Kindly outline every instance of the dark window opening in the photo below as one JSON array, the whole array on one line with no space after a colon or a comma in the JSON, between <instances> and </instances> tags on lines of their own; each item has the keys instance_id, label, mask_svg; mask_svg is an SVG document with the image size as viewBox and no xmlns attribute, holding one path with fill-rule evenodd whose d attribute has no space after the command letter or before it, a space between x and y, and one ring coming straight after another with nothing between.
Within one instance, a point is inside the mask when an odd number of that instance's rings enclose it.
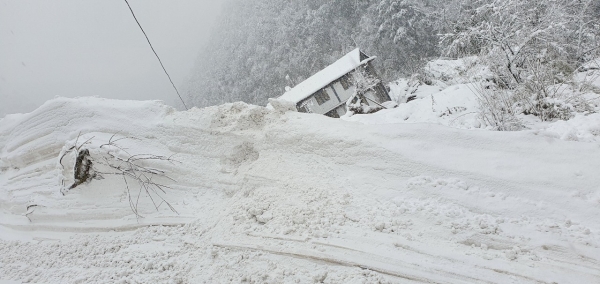
<instances>
[{"instance_id":1,"label":"dark window opening","mask_svg":"<svg viewBox=\"0 0 600 284\"><path fill-rule=\"evenodd\" d=\"M316 99L318 104L321 105L330 100L330 96L329 95L325 90L326 89L323 89L319 91L315 94L315 99Z\"/></svg>"},{"instance_id":2,"label":"dark window opening","mask_svg":"<svg viewBox=\"0 0 600 284\"><path fill-rule=\"evenodd\" d=\"M361 61L365 60L369 58L366 54L361 51L360 52L360 56L359 56Z\"/></svg>"},{"instance_id":3,"label":"dark window opening","mask_svg":"<svg viewBox=\"0 0 600 284\"><path fill-rule=\"evenodd\" d=\"M345 76L341 77L340 82L342 86L344 89L345 90L349 89L351 84L350 83L349 76L347 75L343 75Z\"/></svg>"},{"instance_id":4,"label":"dark window opening","mask_svg":"<svg viewBox=\"0 0 600 284\"><path fill-rule=\"evenodd\" d=\"M365 66L365 70L367 73L368 74L372 76L377 77L377 74L374 68L371 63L367 63Z\"/></svg>"},{"instance_id":5,"label":"dark window opening","mask_svg":"<svg viewBox=\"0 0 600 284\"><path fill-rule=\"evenodd\" d=\"M311 111L309 107L308 106L308 102L309 101L305 100L297 104L297 108L298 112L307 113L311 113Z\"/></svg>"},{"instance_id":6,"label":"dark window opening","mask_svg":"<svg viewBox=\"0 0 600 284\"><path fill-rule=\"evenodd\" d=\"M326 113L325 115L329 117L336 118L340 118L340 117L337 111L337 107L336 109L334 109Z\"/></svg>"},{"instance_id":7,"label":"dark window opening","mask_svg":"<svg viewBox=\"0 0 600 284\"><path fill-rule=\"evenodd\" d=\"M307 107L305 106L302 106L298 107L298 112L307 113L309 113L309 111Z\"/></svg>"},{"instance_id":8,"label":"dark window opening","mask_svg":"<svg viewBox=\"0 0 600 284\"><path fill-rule=\"evenodd\" d=\"M384 84L379 83L377 86L377 93L381 101L381 102L390 101L391 99L388 94L386 86L382 85Z\"/></svg>"}]
</instances>

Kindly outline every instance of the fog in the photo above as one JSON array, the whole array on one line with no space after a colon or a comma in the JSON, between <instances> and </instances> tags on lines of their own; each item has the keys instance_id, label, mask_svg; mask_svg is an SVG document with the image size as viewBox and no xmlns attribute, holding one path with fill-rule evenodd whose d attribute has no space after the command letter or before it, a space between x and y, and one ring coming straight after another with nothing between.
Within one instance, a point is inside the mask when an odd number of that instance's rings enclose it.
<instances>
[{"instance_id":1,"label":"fog","mask_svg":"<svg viewBox=\"0 0 600 284\"><path fill-rule=\"evenodd\" d=\"M0 0L0 118L9 113L29 112L55 96L75 97L80 96L96 96L109 98L147 100L163 100L166 104L176 105L179 99L123 0L56 0L50 1ZM221 1L197 0L158 1L128 0L137 17L174 82L178 88L187 77L199 51L208 38L212 26L220 13Z\"/></svg>"}]
</instances>

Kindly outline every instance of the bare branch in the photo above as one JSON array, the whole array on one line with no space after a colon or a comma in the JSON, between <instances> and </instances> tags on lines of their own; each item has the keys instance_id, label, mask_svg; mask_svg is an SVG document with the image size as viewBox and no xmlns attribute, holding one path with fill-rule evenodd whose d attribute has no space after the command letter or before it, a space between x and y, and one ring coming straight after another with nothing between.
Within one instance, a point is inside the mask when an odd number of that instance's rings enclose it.
<instances>
[{"instance_id":1,"label":"bare branch","mask_svg":"<svg viewBox=\"0 0 600 284\"><path fill-rule=\"evenodd\" d=\"M147 161L166 161L172 163L179 162L173 159L173 155L167 156L151 154L139 154L131 155L115 142L129 138L138 140L132 137L123 137L117 138L117 132L109 138L108 143L103 144L98 148L110 147L100 153L93 163L108 167L110 170L103 172L91 168L92 160L89 155L89 149L82 149L84 145L89 144L94 137L87 140L82 144L78 146L77 143L66 151L60 158L61 163L63 158L67 153L77 149L81 155L85 154L89 167L82 167L82 162L75 166L75 171L82 175L88 175L89 178L82 180L75 177L75 183L65 191L74 188L80 184L90 180L97 175L118 175L122 176L124 182L130 208L137 218L143 218L139 210L140 200L143 193L147 194L157 212L162 204L166 204L172 212L179 214L175 209L161 194L167 194L166 189L172 189L172 188L155 180L158 178L163 178L175 182L175 180L167 175L166 171L156 168L146 166L140 163ZM133 196L130 180L137 182L139 189L137 192L137 196ZM122 150L126 155L120 157L111 151L111 147ZM84 160L81 156L78 160Z\"/></svg>"}]
</instances>

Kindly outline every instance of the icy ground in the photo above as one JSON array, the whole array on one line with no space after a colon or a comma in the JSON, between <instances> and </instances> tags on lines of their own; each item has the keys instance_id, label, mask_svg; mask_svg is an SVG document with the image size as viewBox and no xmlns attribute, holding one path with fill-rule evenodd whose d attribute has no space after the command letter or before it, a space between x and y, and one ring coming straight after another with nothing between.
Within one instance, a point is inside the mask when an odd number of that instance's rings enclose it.
<instances>
[{"instance_id":1,"label":"icy ground","mask_svg":"<svg viewBox=\"0 0 600 284\"><path fill-rule=\"evenodd\" d=\"M536 131L506 132L454 128L432 123L393 123L406 120L401 114L385 111L373 116L355 116L349 121L293 112L283 113L241 103L178 112L158 102L115 101L94 98L60 99L50 101L32 113L6 116L0 123L0 283L600 283L600 145L594 141L568 141ZM166 171L175 181L159 180L170 187L163 196L179 214L162 204L156 212L148 196L140 196L140 220L132 213L125 184L121 177L106 175L61 194L62 183L71 178L74 155L61 156L74 144L90 148L92 158L114 134L124 151L135 154L174 155L172 162L150 160L146 166ZM133 196L140 189L131 185Z\"/></svg>"}]
</instances>

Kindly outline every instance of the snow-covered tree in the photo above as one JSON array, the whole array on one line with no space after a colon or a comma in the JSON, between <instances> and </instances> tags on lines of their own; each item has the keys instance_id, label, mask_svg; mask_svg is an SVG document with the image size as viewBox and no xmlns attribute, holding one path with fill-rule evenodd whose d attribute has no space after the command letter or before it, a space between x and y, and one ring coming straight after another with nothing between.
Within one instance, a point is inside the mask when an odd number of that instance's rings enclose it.
<instances>
[{"instance_id":1,"label":"snow-covered tree","mask_svg":"<svg viewBox=\"0 0 600 284\"><path fill-rule=\"evenodd\" d=\"M424 61L437 54L437 46L438 40L435 29L436 14L432 5L428 5L428 1L394 0L381 0L376 2L368 8L361 20L359 37L363 46L369 51L377 55L380 59L375 63L380 67L383 78L390 80L394 79L399 75L409 75L417 70Z\"/></svg>"},{"instance_id":2,"label":"snow-covered tree","mask_svg":"<svg viewBox=\"0 0 600 284\"><path fill-rule=\"evenodd\" d=\"M300 0L296 1L266 0L249 1L239 0L230 0L223 13L224 17L206 48L201 51L194 71L185 88L187 100L198 107L240 100L251 103L266 104L267 98L280 96L290 81L298 83L325 67L356 47L360 47L371 55L377 55L376 67L385 80L395 79L398 74L410 74L420 60L436 54L437 38L427 22L433 19L424 17L429 14L425 9L434 9L432 5L427 6L417 1L356 1L334 0L330 1ZM286 74L291 79L286 81Z\"/></svg>"},{"instance_id":3,"label":"snow-covered tree","mask_svg":"<svg viewBox=\"0 0 600 284\"><path fill-rule=\"evenodd\" d=\"M290 1L274 0L229 0L220 23L208 44L200 53L196 66L185 88L187 100L198 107L242 100L256 104L266 104L267 98L280 96L288 85L296 84L322 69L356 47L379 57L373 63L384 82L417 73L424 62L441 54L453 57L476 55L488 66L494 75L491 79L498 89L509 90L516 108L551 120L554 114L545 112L549 103L548 97L555 97L559 92L549 91L546 87L569 82L571 74L589 59L600 57L600 0L448 0L441 3L430 0L327 1L307 0Z\"/></svg>"},{"instance_id":4,"label":"snow-covered tree","mask_svg":"<svg viewBox=\"0 0 600 284\"><path fill-rule=\"evenodd\" d=\"M598 50L600 32L598 19L595 15L598 4L597 0L568 1L564 0L547 1L543 0L463 0L456 2L465 9L461 12L463 16L454 21L450 30L442 36L440 44L444 53L449 56L478 55L494 74L492 79L498 88L510 90L514 108L536 115L545 120L569 117L564 115L566 105L558 97L563 94L557 84L569 83L571 76L576 69L588 60L596 57L600 54Z\"/></svg>"}]
</instances>

